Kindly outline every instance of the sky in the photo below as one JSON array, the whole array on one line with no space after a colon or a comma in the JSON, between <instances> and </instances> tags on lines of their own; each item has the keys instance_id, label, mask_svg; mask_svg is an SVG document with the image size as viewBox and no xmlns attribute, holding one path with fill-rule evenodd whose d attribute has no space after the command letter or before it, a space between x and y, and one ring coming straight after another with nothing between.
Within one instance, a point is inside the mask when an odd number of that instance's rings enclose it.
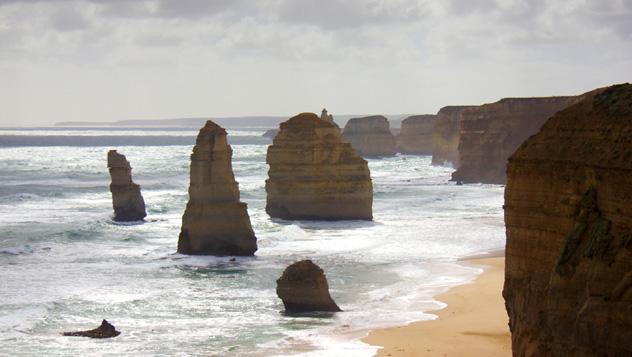
<instances>
[{"instance_id":1,"label":"sky","mask_svg":"<svg viewBox=\"0 0 632 357\"><path fill-rule=\"evenodd\" d=\"M325 106L332 114L415 114L436 113L439 108L449 105L490 103L505 97L565 95L579 94L606 85L632 81L632 0L151 0L139 1L117 0L0 0L0 126L50 125L60 121L112 121L116 120L261 115L290 115L306 111L318 112Z\"/></svg>"}]
</instances>

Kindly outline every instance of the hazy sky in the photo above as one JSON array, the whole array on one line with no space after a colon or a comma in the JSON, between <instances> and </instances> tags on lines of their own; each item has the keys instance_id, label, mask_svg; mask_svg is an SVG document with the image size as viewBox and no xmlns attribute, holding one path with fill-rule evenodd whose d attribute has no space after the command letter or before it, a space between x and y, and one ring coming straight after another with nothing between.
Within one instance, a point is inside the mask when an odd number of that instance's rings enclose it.
<instances>
[{"instance_id":1,"label":"hazy sky","mask_svg":"<svg viewBox=\"0 0 632 357\"><path fill-rule=\"evenodd\" d=\"M96 120L248 115L287 115L326 107L333 113L435 113L442 105L489 103L508 96L534 96L575 94L613 83L632 81L632 0L221 0L150 0L146 1L106 0L74 1L0 0L0 126L44 125L67 120Z\"/></svg>"}]
</instances>

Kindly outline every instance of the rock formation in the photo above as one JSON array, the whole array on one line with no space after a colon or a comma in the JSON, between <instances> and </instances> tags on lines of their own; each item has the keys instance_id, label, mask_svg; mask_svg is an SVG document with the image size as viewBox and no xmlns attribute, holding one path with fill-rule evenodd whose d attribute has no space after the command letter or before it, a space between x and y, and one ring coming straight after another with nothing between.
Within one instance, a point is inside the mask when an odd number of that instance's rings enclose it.
<instances>
[{"instance_id":1,"label":"rock formation","mask_svg":"<svg viewBox=\"0 0 632 357\"><path fill-rule=\"evenodd\" d=\"M91 330L80 331L74 332L65 332L61 334L64 336L75 336L95 338L111 338L120 335L120 332L116 330L117 329L106 320L104 319L99 327Z\"/></svg>"},{"instance_id":2,"label":"rock formation","mask_svg":"<svg viewBox=\"0 0 632 357\"><path fill-rule=\"evenodd\" d=\"M131 176L131 167L125 156L119 153L115 150L110 150L107 156L108 166L111 178L110 190L112 195L114 214L113 221L136 221L141 220L146 217L145 204L140 190L140 186L134 183Z\"/></svg>"},{"instance_id":3,"label":"rock formation","mask_svg":"<svg viewBox=\"0 0 632 357\"><path fill-rule=\"evenodd\" d=\"M345 126L342 134L345 140L351 143L352 147L356 149L360 155L367 157L391 156L396 154L396 148L395 137L390 131L388 119L383 116L379 115L366 117L350 119Z\"/></svg>"},{"instance_id":4,"label":"rock formation","mask_svg":"<svg viewBox=\"0 0 632 357\"><path fill-rule=\"evenodd\" d=\"M234 178L232 167L232 148L227 144L226 131L216 124L209 120L198 134L191 158L189 196L189 201L182 219L182 227L178 243L178 252L184 254L225 256L230 255L242 256L247 255L253 255L257 248L256 238L253 231L247 209L247 205L240 201L240 195L237 183Z\"/></svg>"},{"instance_id":5,"label":"rock formation","mask_svg":"<svg viewBox=\"0 0 632 357\"><path fill-rule=\"evenodd\" d=\"M452 176L453 181L490 183L497 184L505 183L507 159L528 137L536 133L548 118L557 112L576 102L579 97L545 97L543 98L506 98L494 103L467 109L462 112L459 148L459 166Z\"/></svg>"},{"instance_id":6,"label":"rock formation","mask_svg":"<svg viewBox=\"0 0 632 357\"><path fill-rule=\"evenodd\" d=\"M272 139L278 134L279 130L277 129L270 129L266 131L261 135L264 137Z\"/></svg>"},{"instance_id":7,"label":"rock formation","mask_svg":"<svg viewBox=\"0 0 632 357\"><path fill-rule=\"evenodd\" d=\"M269 177L266 183L267 200L266 211L270 216L285 219L329 220L372 219L372 183L367 163L350 145L342 140L339 129L329 122L321 119L312 113L302 113L281 124L279 133L274 139L273 144L268 147L267 160L269 167Z\"/></svg>"},{"instance_id":8,"label":"rock formation","mask_svg":"<svg viewBox=\"0 0 632 357\"><path fill-rule=\"evenodd\" d=\"M278 296L283 302L285 307L285 311L289 313L299 313L320 311L327 312L336 312L341 310L330 296L328 284L326 277L322 269L310 260L304 260L292 264L285 269L282 275L277 281L277 287L276 291Z\"/></svg>"},{"instance_id":9,"label":"rock formation","mask_svg":"<svg viewBox=\"0 0 632 357\"><path fill-rule=\"evenodd\" d=\"M590 93L580 102L558 113L547 121L539 133L526 141L509 159L505 197L505 218L507 233L506 262L506 278L503 292L509 317L514 356L632 356L632 204L632 85L624 84Z\"/></svg>"},{"instance_id":10,"label":"rock formation","mask_svg":"<svg viewBox=\"0 0 632 357\"><path fill-rule=\"evenodd\" d=\"M432 134L435 121L437 117L436 115L415 115L408 117L402 121L400 134L397 137L397 149L400 153L409 154L429 155L432 154Z\"/></svg>"},{"instance_id":11,"label":"rock formation","mask_svg":"<svg viewBox=\"0 0 632 357\"><path fill-rule=\"evenodd\" d=\"M329 114L328 113L327 109L323 108L321 112L321 114L320 118L324 120L328 121L333 124L338 128L340 127L335 123L333 115Z\"/></svg>"},{"instance_id":12,"label":"rock formation","mask_svg":"<svg viewBox=\"0 0 632 357\"><path fill-rule=\"evenodd\" d=\"M458 168L459 160L459 155L458 150L460 135L460 127L461 115L464 110L473 106L447 106L440 109L437 114L437 118L434 123L432 134L432 165L443 165L449 162L454 168Z\"/></svg>"}]
</instances>

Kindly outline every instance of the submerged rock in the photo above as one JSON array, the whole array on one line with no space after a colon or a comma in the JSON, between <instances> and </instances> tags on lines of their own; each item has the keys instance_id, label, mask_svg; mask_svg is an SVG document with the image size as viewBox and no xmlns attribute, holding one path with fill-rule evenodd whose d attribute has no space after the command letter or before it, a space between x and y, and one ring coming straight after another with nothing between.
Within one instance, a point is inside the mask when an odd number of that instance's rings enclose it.
<instances>
[{"instance_id":1,"label":"submerged rock","mask_svg":"<svg viewBox=\"0 0 632 357\"><path fill-rule=\"evenodd\" d=\"M400 153L407 154L428 155L432 154L432 134L437 115L416 115L408 117L402 121L400 133L397 137L397 149Z\"/></svg>"},{"instance_id":2,"label":"submerged rock","mask_svg":"<svg viewBox=\"0 0 632 357\"><path fill-rule=\"evenodd\" d=\"M460 125L463 111L474 106L447 106L440 109L437 114L437 118L434 124L432 132L432 165L443 165L447 163L451 164L453 168L458 168L459 164L459 153L458 149L460 136Z\"/></svg>"},{"instance_id":3,"label":"submerged rock","mask_svg":"<svg viewBox=\"0 0 632 357\"><path fill-rule=\"evenodd\" d=\"M503 293L510 320L513 356L632 356L632 187L632 85L625 84L590 93L580 102L556 114L546 122L539 133L527 140L509 159L507 184L505 194L505 218L507 234L506 259L506 276Z\"/></svg>"},{"instance_id":4,"label":"submerged rock","mask_svg":"<svg viewBox=\"0 0 632 357\"><path fill-rule=\"evenodd\" d=\"M115 150L110 150L107 155L108 166L111 179L110 189L112 196L114 214L113 221L136 221L141 220L146 216L145 203L141 194L140 187L132 181L131 172L131 167L125 156L119 153Z\"/></svg>"},{"instance_id":5,"label":"submerged rock","mask_svg":"<svg viewBox=\"0 0 632 357\"><path fill-rule=\"evenodd\" d=\"M63 332L62 335L65 336L75 336L95 338L111 338L120 335L120 332L116 330L117 329L106 320L104 319L99 327L94 329L90 330L71 332Z\"/></svg>"},{"instance_id":6,"label":"submerged rock","mask_svg":"<svg viewBox=\"0 0 632 357\"><path fill-rule=\"evenodd\" d=\"M298 313L322 311L325 312L336 312L341 310L330 296L328 284L326 277L322 269L310 260L304 260L292 264L285 269L282 275L277 281L277 287L276 291L278 296L283 302L285 307L285 311L289 313Z\"/></svg>"},{"instance_id":7,"label":"submerged rock","mask_svg":"<svg viewBox=\"0 0 632 357\"><path fill-rule=\"evenodd\" d=\"M285 219L330 220L372 219L372 202L373 198L372 183L367 162L359 156L349 143L343 141L339 130L331 122L321 119L313 113L302 113L281 124L279 133L268 148L266 160L269 166L269 177L266 181L266 190L267 196L266 211L270 216Z\"/></svg>"},{"instance_id":8,"label":"submerged rock","mask_svg":"<svg viewBox=\"0 0 632 357\"><path fill-rule=\"evenodd\" d=\"M184 254L227 256L231 255L240 256L253 255L257 248L256 238L253 231L247 210L247 204L240 201L240 195L237 183L234 178L232 167L232 150L226 139L226 130L209 120L200 131L191 155L189 198L182 220L182 227L178 243L178 252Z\"/></svg>"},{"instance_id":9,"label":"submerged rock","mask_svg":"<svg viewBox=\"0 0 632 357\"><path fill-rule=\"evenodd\" d=\"M396 152L396 145L395 138L390 129L389 123L387 118L381 115L358 118L353 118L348 121L343 131L343 138L349 142L353 148L357 150L360 155L367 157L394 156Z\"/></svg>"}]
</instances>

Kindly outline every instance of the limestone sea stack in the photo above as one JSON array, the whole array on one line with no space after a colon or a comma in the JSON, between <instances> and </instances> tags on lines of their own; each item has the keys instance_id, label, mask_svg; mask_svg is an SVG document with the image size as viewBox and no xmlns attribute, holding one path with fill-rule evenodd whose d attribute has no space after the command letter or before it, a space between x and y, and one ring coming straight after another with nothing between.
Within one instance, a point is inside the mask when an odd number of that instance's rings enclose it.
<instances>
[{"instance_id":1,"label":"limestone sea stack","mask_svg":"<svg viewBox=\"0 0 632 357\"><path fill-rule=\"evenodd\" d=\"M538 134L527 140L509 159L507 184L505 194L505 219L507 234L506 259L506 276L503 294L510 319L513 356L632 356L632 204L632 85L624 84L590 93L580 102L558 113L547 121Z\"/></svg>"},{"instance_id":2,"label":"limestone sea stack","mask_svg":"<svg viewBox=\"0 0 632 357\"><path fill-rule=\"evenodd\" d=\"M146 217L146 212L145 203L141 194L140 186L134 183L131 176L131 167L125 156L119 153L115 150L110 150L107 155L108 167L111 179L110 190L112 194L113 208L114 210L113 221L138 221Z\"/></svg>"},{"instance_id":3,"label":"limestone sea stack","mask_svg":"<svg viewBox=\"0 0 632 357\"><path fill-rule=\"evenodd\" d=\"M327 280L323 270L317 265L310 260L304 260L292 264L285 269L282 275L277 281L277 295L282 300L285 307L285 311L289 313L299 313L323 311L324 312L337 312L341 310L331 297Z\"/></svg>"},{"instance_id":4,"label":"limestone sea stack","mask_svg":"<svg viewBox=\"0 0 632 357\"><path fill-rule=\"evenodd\" d=\"M350 145L342 139L339 129L330 122L322 119L312 113L302 113L280 124L280 131L268 148L266 160L269 166L269 177L266 181L267 204L266 211L271 217L286 219L323 220L351 220L356 219L371 220L373 195L371 178L367 163Z\"/></svg>"},{"instance_id":5,"label":"limestone sea stack","mask_svg":"<svg viewBox=\"0 0 632 357\"><path fill-rule=\"evenodd\" d=\"M390 130L390 126L387 118L380 115L375 116L371 116L359 118L353 118L348 121L343 130L343 137L359 152L361 156L368 157L394 156L396 152L396 145L395 138Z\"/></svg>"},{"instance_id":6,"label":"limestone sea stack","mask_svg":"<svg viewBox=\"0 0 632 357\"><path fill-rule=\"evenodd\" d=\"M432 134L437 115L416 115L408 117L402 121L400 134L397 137L397 151L404 154L409 154L428 155L432 154Z\"/></svg>"},{"instance_id":7,"label":"limestone sea stack","mask_svg":"<svg viewBox=\"0 0 632 357\"><path fill-rule=\"evenodd\" d=\"M506 98L497 102L467 109L462 112L459 147L459 167L452 175L452 180L468 183L477 182L496 184L503 184L506 180L506 167L509 156L530 136L536 133L548 118L557 112L576 102L579 97L512 98Z\"/></svg>"},{"instance_id":8,"label":"limestone sea stack","mask_svg":"<svg viewBox=\"0 0 632 357\"><path fill-rule=\"evenodd\" d=\"M459 154L458 150L460 135L460 131L461 115L464 110L473 106L447 106L440 109L437 114L437 118L434 124L432 134L432 165L438 165L451 164L454 169L458 168L459 162Z\"/></svg>"},{"instance_id":9,"label":"limestone sea stack","mask_svg":"<svg viewBox=\"0 0 632 357\"><path fill-rule=\"evenodd\" d=\"M257 248L256 238L251 225L246 203L240 202L240 196L238 184L235 180L232 168L232 148L227 142L227 133L223 128L209 120L200 131L191 155L189 198L182 220L182 227L178 243L178 252L183 254L227 256L246 256L253 255Z\"/></svg>"},{"instance_id":10,"label":"limestone sea stack","mask_svg":"<svg viewBox=\"0 0 632 357\"><path fill-rule=\"evenodd\" d=\"M96 338L111 338L120 335L120 332L116 330L117 329L106 320L104 318L101 325L95 329L82 331L70 332L65 332L61 334L64 336L74 336Z\"/></svg>"}]
</instances>

